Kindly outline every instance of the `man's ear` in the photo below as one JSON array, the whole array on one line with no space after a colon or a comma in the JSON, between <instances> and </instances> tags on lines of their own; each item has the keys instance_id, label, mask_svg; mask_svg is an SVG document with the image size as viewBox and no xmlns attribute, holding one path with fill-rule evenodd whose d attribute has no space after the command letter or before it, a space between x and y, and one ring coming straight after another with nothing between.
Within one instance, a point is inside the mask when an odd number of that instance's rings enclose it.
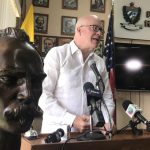
<instances>
[{"instance_id":1,"label":"man's ear","mask_svg":"<svg viewBox=\"0 0 150 150\"><path fill-rule=\"evenodd\" d=\"M81 28L80 27L76 27L78 28L76 29L79 35L81 35Z\"/></svg>"}]
</instances>

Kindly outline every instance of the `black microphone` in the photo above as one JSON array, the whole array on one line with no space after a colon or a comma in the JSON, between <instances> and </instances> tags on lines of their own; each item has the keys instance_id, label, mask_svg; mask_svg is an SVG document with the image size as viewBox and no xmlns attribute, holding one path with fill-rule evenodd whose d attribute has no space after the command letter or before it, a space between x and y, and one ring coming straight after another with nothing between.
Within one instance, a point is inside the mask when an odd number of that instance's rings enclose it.
<instances>
[{"instance_id":1,"label":"black microphone","mask_svg":"<svg viewBox=\"0 0 150 150\"><path fill-rule=\"evenodd\" d=\"M96 101L100 100L101 96L99 91L95 89L94 88L93 84L89 82L87 82L84 84L84 88L83 86L85 93L86 91L87 97L87 101L88 107L90 104L91 108L91 113L93 121L93 125L97 127L103 127L105 123L105 121L101 110L99 110L97 106Z\"/></svg>"},{"instance_id":2,"label":"black microphone","mask_svg":"<svg viewBox=\"0 0 150 150\"><path fill-rule=\"evenodd\" d=\"M101 77L96 65L95 61L93 60L89 60L88 64L89 66L93 71L98 81L102 78Z\"/></svg>"},{"instance_id":3,"label":"black microphone","mask_svg":"<svg viewBox=\"0 0 150 150\"><path fill-rule=\"evenodd\" d=\"M90 104L91 102L90 103L91 99L95 99L93 100L97 101L101 99L101 94L99 90L95 89L92 83L90 82L86 82L83 87L84 91L86 92L87 98L88 106L92 104Z\"/></svg>"},{"instance_id":4,"label":"black microphone","mask_svg":"<svg viewBox=\"0 0 150 150\"><path fill-rule=\"evenodd\" d=\"M65 136L64 135L64 130L60 128L58 129L54 132L48 135L46 139L45 138L45 143L53 143L60 142L61 141L61 137Z\"/></svg>"},{"instance_id":5,"label":"black microphone","mask_svg":"<svg viewBox=\"0 0 150 150\"><path fill-rule=\"evenodd\" d=\"M140 111L142 110L138 108L137 105L133 104L130 100L125 100L122 105L126 112L129 117L131 118L135 117L136 118L141 122L147 125L147 130L150 131L150 122L143 116L142 116Z\"/></svg>"},{"instance_id":6,"label":"black microphone","mask_svg":"<svg viewBox=\"0 0 150 150\"><path fill-rule=\"evenodd\" d=\"M105 89L105 86L102 78L97 68L96 64L94 60L89 60L88 64L89 66L93 71L95 75L97 80L96 84L98 87L101 93L103 93Z\"/></svg>"}]
</instances>

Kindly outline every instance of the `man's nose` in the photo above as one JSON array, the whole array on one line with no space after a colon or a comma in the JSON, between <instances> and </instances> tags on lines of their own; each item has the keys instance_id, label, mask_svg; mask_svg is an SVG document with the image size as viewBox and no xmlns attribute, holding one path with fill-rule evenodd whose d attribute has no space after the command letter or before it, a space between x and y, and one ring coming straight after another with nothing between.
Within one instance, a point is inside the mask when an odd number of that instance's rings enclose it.
<instances>
[{"instance_id":1,"label":"man's nose","mask_svg":"<svg viewBox=\"0 0 150 150\"><path fill-rule=\"evenodd\" d=\"M95 33L100 36L102 35L102 32L100 30Z\"/></svg>"}]
</instances>

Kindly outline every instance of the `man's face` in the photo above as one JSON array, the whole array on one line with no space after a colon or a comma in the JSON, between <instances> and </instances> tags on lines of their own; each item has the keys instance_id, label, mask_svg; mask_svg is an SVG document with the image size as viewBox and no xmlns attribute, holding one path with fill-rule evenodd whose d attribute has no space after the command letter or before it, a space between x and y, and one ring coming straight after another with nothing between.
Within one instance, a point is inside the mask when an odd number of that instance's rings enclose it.
<instances>
[{"instance_id":1,"label":"man's face","mask_svg":"<svg viewBox=\"0 0 150 150\"><path fill-rule=\"evenodd\" d=\"M52 39L45 39L44 44L44 49L47 51L51 49L54 45Z\"/></svg>"},{"instance_id":2,"label":"man's face","mask_svg":"<svg viewBox=\"0 0 150 150\"><path fill-rule=\"evenodd\" d=\"M98 45L98 44L100 40L101 33L99 31L97 32L96 33L91 25L95 25L96 26L101 27L101 22L99 20L91 19L93 18L89 19L87 22L86 21L84 25L83 23L83 27L80 27L81 35L80 33L81 37L81 41L84 42L85 47L82 49L85 49L87 53L94 50Z\"/></svg>"},{"instance_id":3,"label":"man's face","mask_svg":"<svg viewBox=\"0 0 150 150\"><path fill-rule=\"evenodd\" d=\"M38 17L37 20L37 25L41 27L43 26L44 22L44 18L42 17Z\"/></svg>"},{"instance_id":4,"label":"man's face","mask_svg":"<svg viewBox=\"0 0 150 150\"><path fill-rule=\"evenodd\" d=\"M12 132L23 132L27 131L30 127L34 118L37 114L38 113L37 109L38 104L38 100L41 94L42 90L42 80L44 79L45 75L43 71L43 66L41 60L39 56L33 47L27 43L18 41L16 39L10 38L0 38L0 104L2 109L1 110L0 118L1 124L0 122L0 128L4 129L5 130L9 130ZM2 127L1 123L7 125Z\"/></svg>"},{"instance_id":5,"label":"man's face","mask_svg":"<svg viewBox=\"0 0 150 150\"><path fill-rule=\"evenodd\" d=\"M67 20L66 24L66 28L67 26L68 28L72 26L73 25L71 20Z\"/></svg>"}]
</instances>

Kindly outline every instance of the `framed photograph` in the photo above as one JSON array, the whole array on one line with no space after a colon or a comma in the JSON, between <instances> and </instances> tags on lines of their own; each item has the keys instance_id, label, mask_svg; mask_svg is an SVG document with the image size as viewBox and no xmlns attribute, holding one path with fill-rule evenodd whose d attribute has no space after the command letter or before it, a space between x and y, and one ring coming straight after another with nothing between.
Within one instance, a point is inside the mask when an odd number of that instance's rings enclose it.
<instances>
[{"instance_id":1,"label":"framed photograph","mask_svg":"<svg viewBox=\"0 0 150 150\"><path fill-rule=\"evenodd\" d=\"M32 2L33 6L42 7L49 7L49 0L32 0Z\"/></svg>"},{"instance_id":2,"label":"framed photograph","mask_svg":"<svg viewBox=\"0 0 150 150\"><path fill-rule=\"evenodd\" d=\"M65 9L77 10L78 8L78 0L62 0L62 8Z\"/></svg>"},{"instance_id":3,"label":"framed photograph","mask_svg":"<svg viewBox=\"0 0 150 150\"><path fill-rule=\"evenodd\" d=\"M39 54L41 55L41 47L42 49L41 40L41 36L39 35L34 35L34 45Z\"/></svg>"},{"instance_id":4,"label":"framed photograph","mask_svg":"<svg viewBox=\"0 0 150 150\"><path fill-rule=\"evenodd\" d=\"M100 41L97 47L94 52L99 56L102 57L104 48L104 40L100 40Z\"/></svg>"},{"instance_id":5,"label":"framed photograph","mask_svg":"<svg viewBox=\"0 0 150 150\"><path fill-rule=\"evenodd\" d=\"M70 37L58 37L58 46L64 45L64 44L68 43L74 39Z\"/></svg>"},{"instance_id":6,"label":"framed photograph","mask_svg":"<svg viewBox=\"0 0 150 150\"><path fill-rule=\"evenodd\" d=\"M48 27L48 14L43 14L35 13L34 16L34 29L35 33L47 33Z\"/></svg>"},{"instance_id":7,"label":"framed photograph","mask_svg":"<svg viewBox=\"0 0 150 150\"><path fill-rule=\"evenodd\" d=\"M42 56L45 56L51 48L57 45L57 37L51 36L42 36Z\"/></svg>"},{"instance_id":8,"label":"framed photograph","mask_svg":"<svg viewBox=\"0 0 150 150\"><path fill-rule=\"evenodd\" d=\"M104 33L105 33L104 29L105 27L104 20L101 20L102 25L103 33L102 33L100 38L101 40L104 39Z\"/></svg>"},{"instance_id":9,"label":"framed photograph","mask_svg":"<svg viewBox=\"0 0 150 150\"><path fill-rule=\"evenodd\" d=\"M94 12L106 13L105 12L105 1L107 0L91 0L90 6L90 10Z\"/></svg>"},{"instance_id":10,"label":"framed photograph","mask_svg":"<svg viewBox=\"0 0 150 150\"><path fill-rule=\"evenodd\" d=\"M64 35L74 35L75 31L75 27L77 19L77 17L63 16L62 15L61 22L61 34Z\"/></svg>"}]
</instances>

